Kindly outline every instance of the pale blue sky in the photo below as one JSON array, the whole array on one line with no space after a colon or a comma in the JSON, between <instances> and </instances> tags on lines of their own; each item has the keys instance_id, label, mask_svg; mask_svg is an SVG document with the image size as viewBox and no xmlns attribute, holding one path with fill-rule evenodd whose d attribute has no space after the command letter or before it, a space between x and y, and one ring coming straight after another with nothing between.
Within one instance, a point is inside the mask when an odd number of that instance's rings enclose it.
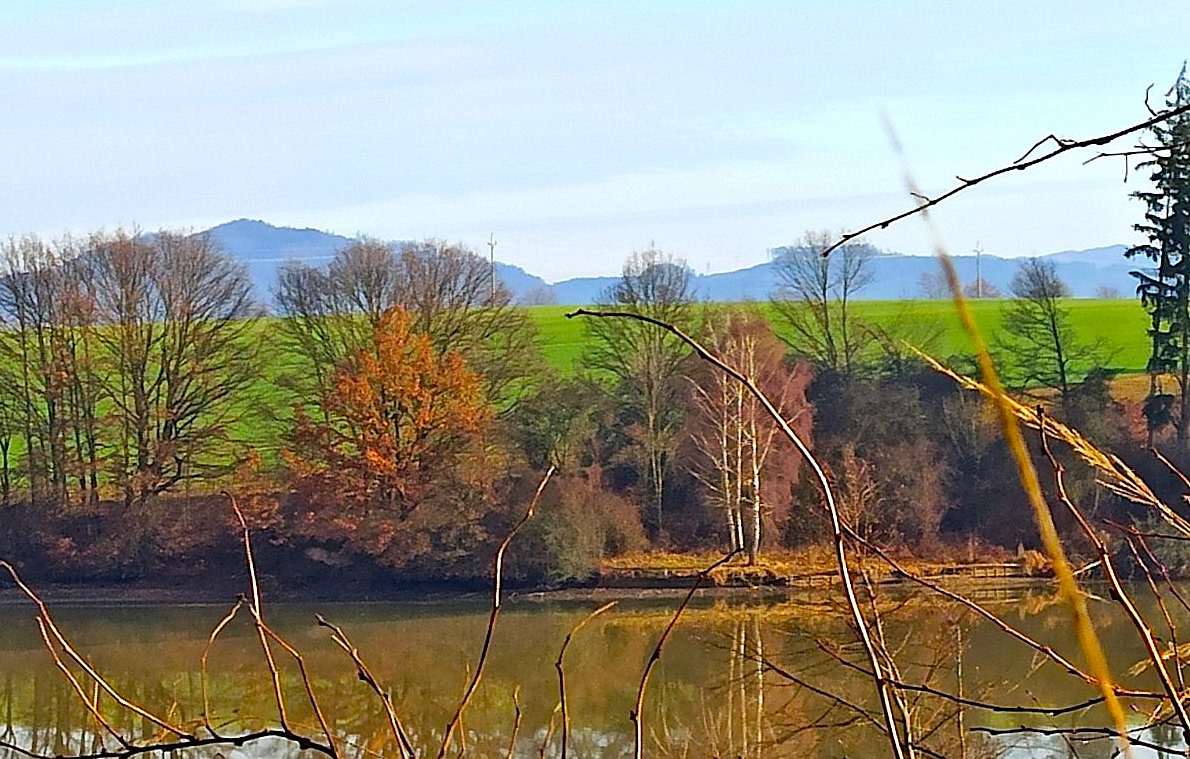
<instances>
[{"instance_id":1,"label":"pale blue sky","mask_svg":"<svg viewBox=\"0 0 1190 759\"><path fill-rule=\"evenodd\" d=\"M483 247L490 231L498 237L497 257L552 279L616 272L627 253L650 243L685 258L699 271L725 270L764 261L766 249L795 240L807 229L857 227L906 206L899 162L882 130L882 112L895 122L921 186L944 190L954 174L973 175L1012 159L1045 133L1081 138L1141 120L1146 85L1164 92L1189 53L1190 3L1148 5L1114 2L615 2L327 2L322 0L88 1L8 0L0 8L0 233L56 233L122 225L204 227L239 217L388 238L441 237ZM954 252L967 252L978 239L990 254L1023 255L1131 241L1140 206L1126 197L1140 178L1124 183L1119 160L1082 166L1080 156L978 189L938 211L939 228ZM913 254L930 250L925 228L910 220L868 239L879 246Z\"/></svg>"}]
</instances>

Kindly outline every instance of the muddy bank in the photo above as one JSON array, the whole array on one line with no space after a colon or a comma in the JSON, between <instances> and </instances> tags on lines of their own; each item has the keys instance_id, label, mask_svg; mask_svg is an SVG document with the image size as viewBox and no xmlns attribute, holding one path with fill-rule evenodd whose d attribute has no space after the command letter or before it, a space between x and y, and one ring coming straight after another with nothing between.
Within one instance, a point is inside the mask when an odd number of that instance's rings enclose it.
<instances>
[{"instance_id":1,"label":"muddy bank","mask_svg":"<svg viewBox=\"0 0 1190 759\"><path fill-rule=\"evenodd\" d=\"M129 582L82 583L30 581L30 586L47 602L74 605L149 605L228 604L249 588L247 576L239 577L158 579ZM430 583L324 578L316 582L285 582L279 578L264 575L261 584L266 601L277 603L300 602L328 603L353 602L431 603L447 601L486 603L490 598L490 582L480 579ZM518 602L563 602L597 600L662 600L681 597L697 580L697 570L664 568L607 569L589 582L555 586L521 586L505 584L505 598ZM752 601L778 601L807 593L818 595L831 592L839 582L835 571L779 572L764 567L726 566L703 581L698 597L738 599ZM1049 584L1048 575L1020 563L962 564L932 566L920 575L956 590L994 597ZM886 570L872 573L872 580L883 587L910 590L918 586L902 574ZM0 605L27 603L27 599L16 587L0 587Z\"/></svg>"}]
</instances>

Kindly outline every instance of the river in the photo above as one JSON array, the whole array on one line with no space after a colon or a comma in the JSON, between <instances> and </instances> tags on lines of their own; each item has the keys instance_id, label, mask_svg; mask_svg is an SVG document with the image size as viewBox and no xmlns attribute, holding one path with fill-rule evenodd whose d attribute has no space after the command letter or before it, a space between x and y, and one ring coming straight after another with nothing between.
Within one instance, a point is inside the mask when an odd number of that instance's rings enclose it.
<instances>
[{"instance_id":1,"label":"river","mask_svg":"<svg viewBox=\"0 0 1190 759\"><path fill-rule=\"evenodd\" d=\"M653 672L646 695L643 725L646 756L703 757L865 757L889 755L877 729L839 701L874 707L871 680L837 661L865 662L838 608L821 601L821 592L779 598L742 595L698 599L676 629ZM385 749L390 727L379 701L357 677L349 658L314 620L316 611L345 630L377 678L384 683L419 755L433 755L477 658L488 616L485 600L265 606L266 621L303 653L318 697L334 734L352 756ZM905 680L996 704L1062 706L1093 698L1096 692L973 615L928 596L909 595L883 604L884 635ZM203 715L199 663L209 632L228 609L209 605L75 605L51 606L59 626L117 690L176 723L197 727ZM509 601L499 621L486 671L460 731L470 756L506 756L519 706L522 715L515 739L515 756L558 756L561 727L555 661L566 634L603 600L537 600ZM642 670L677 600L623 600L577 633L565 657L572 757L631 757L633 738L630 716ZM4 739L45 755L89 753L103 742L101 732L42 645L30 604L0 604L0 718ZM989 734L980 728L1104 726L1107 718L1095 707L1056 717L965 708L935 696L911 693L909 707L926 746L947 757L1111 757L1111 740L1068 743L1060 736L1031 733ZM215 727L227 732L277 722L271 681L249 618L243 615L228 626L213 649L208 680ZM988 606L1030 635L1080 662L1067 613L1044 586L998 593ZM1154 688L1151 676L1123 674L1144 652L1115 606L1099 600L1091 605L1113 667L1127 685ZM291 724L314 736L319 732L292 663L277 652ZM101 696L101 710L117 730L136 736L152 735L151 727ZM1171 749L1138 748L1135 757L1174 756L1181 745L1179 731L1160 727L1142 734L1145 740ZM265 742L241 749L220 749L227 758L294 755L289 745ZM1135 703L1130 718L1139 725L1149 704ZM213 748L193 751L197 756L215 756Z\"/></svg>"}]
</instances>

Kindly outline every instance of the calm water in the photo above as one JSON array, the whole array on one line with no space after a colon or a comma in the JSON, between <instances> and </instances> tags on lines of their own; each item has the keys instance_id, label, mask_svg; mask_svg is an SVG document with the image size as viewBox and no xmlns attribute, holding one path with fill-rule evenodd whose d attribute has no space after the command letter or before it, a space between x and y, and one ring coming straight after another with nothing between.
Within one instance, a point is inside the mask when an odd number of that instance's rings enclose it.
<instances>
[{"instance_id":1,"label":"calm water","mask_svg":"<svg viewBox=\"0 0 1190 759\"><path fill-rule=\"evenodd\" d=\"M808 599L759 602L739 598L701 601L688 614L665 650L649 686L645 714L647 756L798 757L887 756L885 745L874 729L831 698L871 705L872 683L837 662L835 655L862 662L838 611ZM360 754L384 749L389 730L381 707L312 616L317 610L346 630L374 672L388 687L416 746L432 756L477 655L488 613L484 601L474 603L266 605L266 619L305 654L319 697L336 733ZM1063 674L996 630L933 599L911 597L885 611L885 634L906 679L1002 704L1067 705L1096 695L1092 689ZM226 609L213 606L54 607L60 627L125 694L184 723L201 719L200 657L208 634ZM514 602L505 607L486 674L464 721L469 756L506 756L518 702L523 713L515 755L557 756L557 680L553 664L564 637L598 602ZM675 602L622 602L579 633L566 656L574 757L630 757L632 748L630 714L640 674ZM0 605L0 721L4 739L48 754L79 753L97 747L96 727L42 646L30 606ZM992 736L969 730L975 727L1102 725L1105 717L1094 709L1054 719L1032 715L994 715L924 696L909 704L928 746L943 755L957 757L1105 757L1113 754L1109 741L1068 745L1058 738L1034 735ZM210 681L212 710L219 724L253 728L277 718L271 687L252 628L246 617L229 626L213 653ZM1066 613L1040 588L990 605L1033 636L1078 660ZM1093 608L1117 673L1144 656L1130 629L1108 604ZM291 721L317 733L293 667L284 662ZM132 735L152 734L145 725L118 713L106 698L103 711ZM288 745L255 745L250 756L293 755ZM756 665L760 656L804 682L803 687ZM1145 736L1172 749L1180 745L1175 729ZM1163 756L1166 752L1139 750L1137 757ZM1154 686L1141 675L1128 684ZM231 759L244 752L222 750Z\"/></svg>"}]
</instances>

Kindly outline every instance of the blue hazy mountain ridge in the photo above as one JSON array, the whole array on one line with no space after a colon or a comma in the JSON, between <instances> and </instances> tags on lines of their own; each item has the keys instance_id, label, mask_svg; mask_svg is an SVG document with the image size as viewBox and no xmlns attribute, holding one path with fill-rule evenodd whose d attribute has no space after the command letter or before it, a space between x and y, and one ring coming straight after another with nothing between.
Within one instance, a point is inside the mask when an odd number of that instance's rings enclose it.
<instances>
[{"instance_id":1,"label":"blue hazy mountain ridge","mask_svg":"<svg viewBox=\"0 0 1190 759\"><path fill-rule=\"evenodd\" d=\"M261 298L270 302L278 266L293 259L315 265L328 263L337 251L351 244L355 239L318 230L276 227L261 221L241 219L206 230L225 252L246 266ZM1070 250L1039 256L1054 263L1058 276L1068 284L1074 297L1095 297L1101 288L1112 288L1127 296L1135 290L1135 279L1128 273L1144 266L1144 262L1124 258L1125 245L1115 245L1085 250ZM597 302L618 277L614 276L573 278L551 284L517 266L497 262L497 274L517 299L523 302L554 302L565 305L582 305ZM871 259L872 281L856 295L861 299L893 299L923 297L922 276L940 271L934 257L882 253ZM775 265L770 261L739 270L694 275L693 291L700 300L717 302L766 301L779 284ZM978 266L983 279L1007 295L1011 280L1022 259L982 255ZM976 258L972 254L953 258L959 277L967 283L976 277Z\"/></svg>"},{"instance_id":2,"label":"blue hazy mountain ridge","mask_svg":"<svg viewBox=\"0 0 1190 759\"><path fill-rule=\"evenodd\" d=\"M1095 297L1101 288L1113 288L1126 296L1134 291L1135 279L1128 273L1142 267L1144 263L1126 259L1123 254L1127 246L1116 245L1084 251L1066 251L1041 257L1054 262L1057 275L1067 283L1075 297ZM874 256L870 263L871 282L856 294L859 299L881 300L925 297L921 282L923 275L940 273L939 264L934 257L885 253ZM716 302L764 301L768 299L780 282L772 261L739 270L693 276L693 289L698 299ZM566 280L552 285L557 303L571 305L589 304L598 300L603 292L617 280L614 276ZM1009 295L1011 280L1023 259L982 255L978 265L980 276L1004 294ZM965 282L975 281L977 267L975 255L953 257L959 276Z\"/></svg>"},{"instance_id":3,"label":"blue hazy mountain ridge","mask_svg":"<svg viewBox=\"0 0 1190 759\"><path fill-rule=\"evenodd\" d=\"M332 259L336 252L350 245L357 239L309 228L301 229L274 226L260 220L241 219L216 226L206 231L223 251L246 266L259 297L271 304L278 268L289 260L314 265L324 265ZM548 283L516 266L497 262L497 274L516 297L523 299L533 297L541 298L550 288Z\"/></svg>"}]
</instances>

